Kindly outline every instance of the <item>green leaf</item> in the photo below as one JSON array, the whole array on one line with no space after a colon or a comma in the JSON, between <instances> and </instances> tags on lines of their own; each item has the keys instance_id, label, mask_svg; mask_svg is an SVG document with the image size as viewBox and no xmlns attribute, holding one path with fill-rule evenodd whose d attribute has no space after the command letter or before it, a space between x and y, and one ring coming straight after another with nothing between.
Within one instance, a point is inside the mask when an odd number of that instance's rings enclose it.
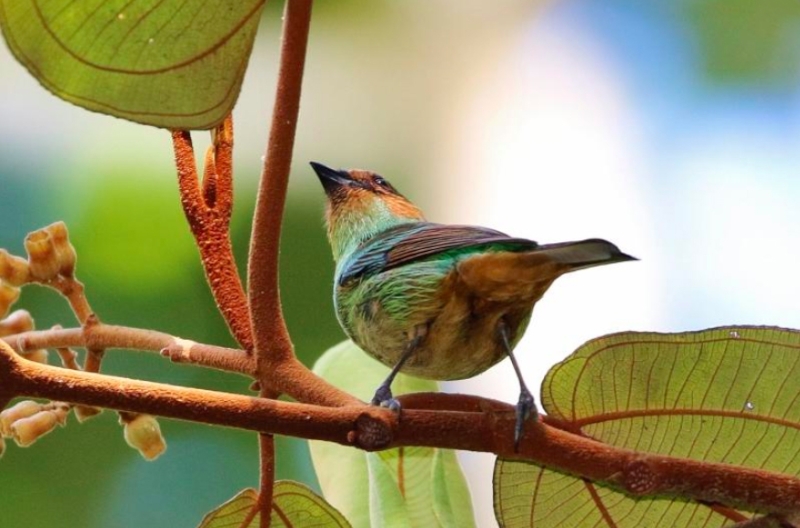
<instances>
[{"instance_id":1,"label":"green leaf","mask_svg":"<svg viewBox=\"0 0 800 528\"><path fill-rule=\"evenodd\" d=\"M43 86L59 97L90 110L164 128L203 129L214 127L230 112L238 96L256 32L264 0L246 0L235 2L207 2L203 0L131 2L127 0L78 0L67 2L56 0L0 0L0 27L12 53Z\"/></svg>"},{"instance_id":2,"label":"green leaf","mask_svg":"<svg viewBox=\"0 0 800 528\"><path fill-rule=\"evenodd\" d=\"M256 507L258 496L258 492L251 488L247 488L238 493L237 495L206 515L201 522L198 528L228 528L235 527L248 528L251 526L257 526L255 520L259 515L253 513Z\"/></svg>"},{"instance_id":3,"label":"green leaf","mask_svg":"<svg viewBox=\"0 0 800 528\"><path fill-rule=\"evenodd\" d=\"M310 446L312 458L325 498L342 512L356 528L379 527L472 527L474 523L470 495L454 451L419 447L408 447L370 453L330 443L311 441ZM390 370L366 354L350 341L346 341L327 351L317 362L313 370L333 384L365 400L371 399L374 391ZM428 392L437 390L437 383L399 374L392 387L395 395L411 392Z\"/></svg>"},{"instance_id":4,"label":"green leaf","mask_svg":"<svg viewBox=\"0 0 800 528\"><path fill-rule=\"evenodd\" d=\"M398 449L394 455L382 457L380 453L366 453L368 473L370 526L390 528L401 528L413 526L409 512L406 507L404 494L400 486L406 486L402 478L398 478L397 471L393 472L391 466L398 468L403 467L404 461L402 450Z\"/></svg>"},{"instance_id":5,"label":"green leaf","mask_svg":"<svg viewBox=\"0 0 800 528\"><path fill-rule=\"evenodd\" d=\"M434 512L441 526L447 527L451 526L464 527L474 526L474 516L471 506L471 498L468 486L461 470L455 451L444 449L436 449L434 453L433 468L433 502Z\"/></svg>"},{"instance_id":6,"label":"green leaf","mask_svg":"<svg viewBox=\"0 0 800 528\"><path fill-rule=\"evenodd\" d=\"M304 485L291 481L276 481L273 493L273 510L271 516L271 527L276 528L348 528L351 526L344 517L330 505ZM260 515L256 513L258 493L255 489L245 489L215 510L205 516L198 528L255 528L259 525Z\"/></svg>"},{"instance_id":7,"label":"green leaf","mask_svg":"<svg viewBox=\"0 0 800 528\"><path fill-rule=\"evenodd\" d=\"M689 527L702 526L715 527L732 524L749 518L723 508L714 509L707 506L668 499L635 499L616 491L530 463L498 459L495 466L494 479L494 501L496 518L501 528L524 528L536 526L612 526L618 528L633 527Z\"/></svg>"},{"instance_id":8,"label":"green leaf","mask_svg":"<svg viewBox=\"0 0 800 528\"><path fill-rule=\"evenodd\" d=\"M800 460L796 455L800 439L800 331L766 327L723 327L704 331L670 334L625 332L591 340L549 371L542 387L542 404L550 418L564 421L567 425L600 442L639 451L767 470L800 476ZM637 500L606 488L527 463L498 460L495 469L495 511L502 526L532 526L536 519L558 520L566 525L610 519L617 526L667 526L720 524L720 519L737 520L748 518L751 514L666 498L657 500Z\"/></svg>"}]
</instances>

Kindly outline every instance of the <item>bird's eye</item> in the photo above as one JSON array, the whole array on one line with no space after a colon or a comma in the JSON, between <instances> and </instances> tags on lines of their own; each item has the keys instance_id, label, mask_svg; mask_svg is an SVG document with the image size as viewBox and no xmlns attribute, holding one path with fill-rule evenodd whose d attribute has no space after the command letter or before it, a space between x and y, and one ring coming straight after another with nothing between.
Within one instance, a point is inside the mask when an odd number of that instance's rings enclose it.
<instances>
[{"instance_id":1,"label":"bird's eye","mask_svg":"<svg viewBox=\"0 0 800 528\"><path fill-rule=\"evenodd\" d=\"M388 183L383 177L379 176L375 176L372 181L377 185L385 188L389 188L390 187Z\"/></svg>"}]
</instances>

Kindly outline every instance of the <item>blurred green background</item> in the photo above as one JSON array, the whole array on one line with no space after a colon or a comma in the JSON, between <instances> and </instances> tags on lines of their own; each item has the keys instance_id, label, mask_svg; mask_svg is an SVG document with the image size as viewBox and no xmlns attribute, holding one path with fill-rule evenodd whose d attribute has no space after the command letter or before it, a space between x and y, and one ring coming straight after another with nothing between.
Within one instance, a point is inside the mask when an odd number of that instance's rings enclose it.
<instances>
[{"instance_id":1,"label":"blurred green background","mask_svg":"<svg viewBox=\"0 0 800 528\"><path fill-rule=\"evenodd\" d=\"M643 261L562 280L541 304L522 348L523 364L534 386L549 367L589 337L622 329L676 331L733 323L777 324L800 328L796 309L800 187L800 5L795 0L694 0L432 1L351 0L319 3L315 8L282 249L282 290L286 316L299 355L308 364L343 337L330 308L332 265L322 223L323 195L306 162L379 170L438 221L485 224L544 242L603 235ZM169 133L81 110L48 95L0 45L0 246L21 255L24 234L59 219L66 221L79 256L78 272L94 309L105 322L157 329L190 339L226 345L233 344L211 300L178 201ZM152 464L125 445L114 413L107 412L80 427L74 421L24 451L10 444L0 464L0 526L195 526L205 512L257 481L257 444L252 433L162 420L169 450ZM251 212L274 89L281 3L268 3L234 119L236 195L233 241L242 266L245 262ZM120 375L248 394L245 378L170 363L153 354L114 351L107 355L103 371ZM63 301L53 293L30 286L17 306L31 311L39 328L75 324ZM492 526L489 455L465 455L480 526ZM279 438L278 476L316 485L304 442ZM450 388L512 400L517 396L504 363L476 380ZM197 153L203 153L209 134L194 133Z\"/></svg>"}]
</instances>

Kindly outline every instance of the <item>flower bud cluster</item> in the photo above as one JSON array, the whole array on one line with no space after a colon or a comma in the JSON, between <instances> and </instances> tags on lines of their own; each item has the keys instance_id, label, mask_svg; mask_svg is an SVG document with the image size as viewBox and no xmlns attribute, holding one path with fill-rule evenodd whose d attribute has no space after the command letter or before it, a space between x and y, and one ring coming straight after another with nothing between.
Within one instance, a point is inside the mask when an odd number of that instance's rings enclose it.
<instances>
[{"instance_id":1,"label":"flower bud cluster","mask_svg":"<svg viewBox=\"0 0 800 528\"><path fill-rule=\"evenodd\" d=\"M21 447L26 447L51 431L58 425L64 426L70 409L68 404L60 402L54 402L47 404L26 400L18 403L0 413L0 434L4 437L11 437Z\"/></svg>"},{"instance_id":2,"label":"flower bud cluster","mask_svg":"<svg viewBox=\"0 0 800 528\"><path fill-rule=\"evenodd\" d=\"M62 222L56 222L48 226L30 233L26 236L24 244L28 255L28 260L11 254L4 249L0 249L0 317L4 316L20 295L19 287L33 281L47 282L60 276L68 279L73 277L76 263L76 251L69 241L67 226Z\"/></svg>"},{"instance_id":3,"label":"flower bud cluster","mask_svg":"<svg viewBox=\"0 0 800 528\"><path fill-rule=\"evenodd\" d=\"M28 263L25 259L10 254L4 249L0 249L0 317L4 316L12 305L17 301L20 295L20 291L19 287L30 280L30 272ZM0 326L0 335L2 335L2 326Z\"/></svg>"},{"instance_id":4,"label":"flower bud cluster","mask_svg":"<svg viewBox=\"0 0 800 528\"><path fill-rule=\"evenodd\" d=\"M128 445L138 450L145 459L152 461L163 453L166 449L166 443L164 437L162 436L158 422L154 416L146 414L139 414L120 412L120 422L124 427L124 437Z\"/></svg>"},{"instance_id":5,"label":"flower bud cluster","mask_svg":"<svg viewBox=\"0 0 800 528\"><path fill-rule=\"evenodd\" d=\"M26 236L25 247L28 254L28 263L31 277L40 281L49 281L60 275L68 278L73 276L76 262L76 251L69 241L68 232L66 226L63 222L56 222L46 227L30 233Z\"/></svg>"}]
</instances>

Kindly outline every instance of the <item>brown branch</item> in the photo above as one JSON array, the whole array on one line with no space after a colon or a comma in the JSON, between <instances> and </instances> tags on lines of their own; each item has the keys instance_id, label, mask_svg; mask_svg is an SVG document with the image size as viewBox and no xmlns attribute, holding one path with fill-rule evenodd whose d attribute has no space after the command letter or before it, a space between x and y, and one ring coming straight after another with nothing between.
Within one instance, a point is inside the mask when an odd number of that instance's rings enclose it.
<instances>
[{"instance_id":1,"label":"brown branch","mask_svg":"<svg viewBox=\"0 0 800 528\"><path fill-rule=\"evenodd\" d=\"M216 303L233 337L248 351L252 349L253 343L246 296L238 272L233 252L229 229L233 203L232 168L232 156L233 136L232 119L230 115L214 130L213 141L206 154L202 189L199 181L191 137L188 131L174 130L172 136L182 207L199 250L206 277Z\"/></svg>"},{"instance_id":2,"label":"brown branch","mask_svg":"<svg viewBox=\"0 0 800 528\"><path fill-rule=\"evenodd\" d=\"M37 283L54 289L66 298L77 319L81 324L85 324L94 314L85 295L85 289L83 284L73 276L68 277L58 276L53 279L48 281L36 281Z\"/></svg>"},{"instance_id":3,"label":"brown branch","mask_svg":"<svg viewBox=\"0 0 800 528\"><path fill-rule=\"evenodd\" d=\"M510 405L500 411L492 401L486 406L495 410L475 412L403 410L401 420L391 411L367 406L325 407L166 385L64 369L27 361L0 343L0 377L3 381L3 395L39 397L87 405L98 405L124 411L145 413L198 422L242 428L267 433L330 441L371 450L404 446L424 446L490 452L509 458L530 460L556 470L616 487L634 496L671 496L770 513L789 518L798 511L800 500L800 479L786 475L730 465L639 453L603 444L541 423L528 428L516 454L513 447L514 411Z\"/></svg>"},{"instance_id":4,"label":"brown branch","mask_svg":"<svg viewBox=\"0 0 800 528\"><path fill-rule=\"evenodd\" d=\"M291 341L282 311L279 287L278 266L281 225L286 196L298 115L304 65L311 14L312 0L286 0L284 7L281 54L271 127L262 170L254 215L248 264L248 284L251 326L256 357L257 379L263 397L277 396L281 391L275 381L282 377L275 367L282 364L297 363ZM274 446L272 437L261 434L260 439L260 489L258 503L261 528L270 528L274 483Z\"/></svg>"},{"instance_id":5,"label":"brown branch","mask_svg":"<svg viewBox=\"0 0 800 528\"><path fill-rule=\"evenodd\" d=\"M86 348L87 353L84 362L83 370L90 372L99 372L100 370L102 360L105 353L105 347L95 344ZM88 317L82 321L83 331L84 335L89 335L97 328L102 325L94 312Z\"/></svg>"},{"instance_id":6,"label":"brown branch","mask_svg":"<svg viewBox=\"0 0 800 528\"><path fill-rule=\"evenodd\" d=\"M95 349L125 349L158 352L176 362L188 363L252 376L255 372L253 359L240 350L204 344L182 339L162 332L112 325L98 324L89 328L56 329L25 332L0 338L19 354L39 349L73 347Z\"/></svg>"},{"instance_id":7,"label":"brown branch","mask_svg":"<svg viewBox=\"0 0 800 528\"><path fill-rule=\"evenodd\" d=\"M266 433L260 433L259 438L260 468L260 487L257 506L260 513L260 528L269 528L271 521L272 502L274 486L275 464L275 453L274 436Z\"/></svg>"},{"instance_id":8,"label":"brown branch","mask_svg":"<svg viewBox=\"0 0 800 528\"><path fill-rule=\"evenodd\" d=\"M767 515L741 521L731 526L731 528L781 528L793 526L792 524L782 522L782 520L773 516Z\"/></svg>"},{"instance_id":9,"label":"brown branch","mask_svg":"<svg viewBox=\"0 0 800 528\"><path fill-rule=\"evenodd\" d=\"M254 216L248 265L248 283L253 330L260 372L275 364L293 357L293 347L282 313L279 288L278 267L281 225L284 210L298 114L312 4L312 0L287 0L285 4L280 62L270 133L265 154ZM261 377L262 384L267 377Z\"/></svg>"},{"instance_id":10,"label":"brown branch","mask_svg":"<svg viewBox=\"0 0 800 528\"><path fill-rule=\"evenodd\" d=\"M403 409L419 409L444 411L465 412L507 411L509 407L507 403L483 397L465 394L455 394L435 392L421 392L401 395L397 397Z\"/></svg>"},{"instance_id":11,"label":"brown branch","mask_svg":"<svg viewBox=\"0 0 800 528\"><path fill-rule=\"evenodd\" d=\"M278 274L278 261L281 227L295 136L312 4L311 0L288 0L285 5L282 48L270 134L266 149L254 216L248 265L248 288L259 381L262 387L270 388L277 393L286 393L299 401L338 406L360 404L358 400L317 377L296 359L281 307Z\"/></svg>"}]
</instances>

